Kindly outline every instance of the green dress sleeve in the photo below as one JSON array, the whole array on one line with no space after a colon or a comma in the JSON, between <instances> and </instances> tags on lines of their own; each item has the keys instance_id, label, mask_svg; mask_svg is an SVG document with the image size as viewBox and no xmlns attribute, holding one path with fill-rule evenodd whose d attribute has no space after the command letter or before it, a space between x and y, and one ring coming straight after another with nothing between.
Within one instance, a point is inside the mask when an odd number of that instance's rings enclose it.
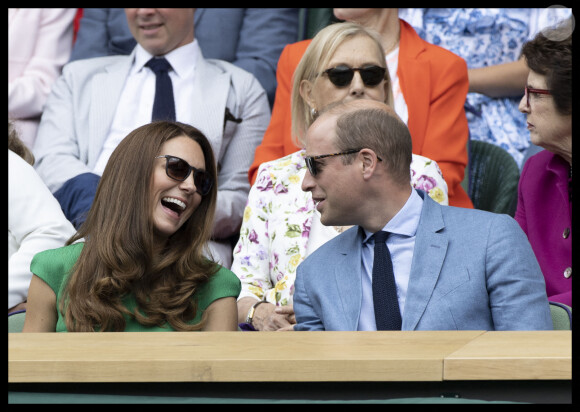
<instances>
[{"instance_id":1,"label":"green dress sleeve","mask_svg":"<svg viewBox=\"0 0 580 412\"><path fill-rule=\"evenodd\" d=\"M49 285L53 290L57 297L57 301L69 275L81 252L84 243L77 243L70 245L55 249L46 250L35 255L31 263L31 272Z\"/></svg>"},{"instance_id":2,"label":"green dress sleeve","mask_svg":"<svg viewBox=\"0 0 580 412\"><path fill-rule=\"evenodd\" d=\"M203 311L215 300L226 297L233 297L237 299L241 291L241 283L238 277L231 271L225 267L221 267L217 273L201 288L197 297L198 301L198 308Z\"/></svg>"}]
</instances>

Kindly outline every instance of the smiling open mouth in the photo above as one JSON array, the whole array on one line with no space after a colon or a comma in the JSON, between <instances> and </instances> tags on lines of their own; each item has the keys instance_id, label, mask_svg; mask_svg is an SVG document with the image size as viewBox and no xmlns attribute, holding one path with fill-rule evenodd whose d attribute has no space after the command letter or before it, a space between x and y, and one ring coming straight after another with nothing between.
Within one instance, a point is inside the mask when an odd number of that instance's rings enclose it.
<instances>
[{"instance_id":1,"label":"smiling open mouth","mask_svg":"<svg viewBox=\"0 0 580 412\"><path fill-rule=\"evenodd\" d=\"M186 208L186 204L180 200L175 198L169 197L164 197L161 201L162 205L167 208L177 213L177 214L181 214L185 209Z\"/></svg>"}]
</instances>

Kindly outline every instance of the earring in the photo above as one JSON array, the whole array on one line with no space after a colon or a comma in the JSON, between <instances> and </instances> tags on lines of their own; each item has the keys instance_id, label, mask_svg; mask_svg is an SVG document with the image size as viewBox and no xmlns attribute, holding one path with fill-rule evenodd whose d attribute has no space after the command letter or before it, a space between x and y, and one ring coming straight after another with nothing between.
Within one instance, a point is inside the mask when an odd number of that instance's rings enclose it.
<instances>
[{"instance_id":1,"label":"earring","mask_svg":"<svg viewBox=\"0 0 580 412\"><path fill-rule=\"evenodd\" d=\"M310 109L311 117L315 120L318 115L318 111L313 107Z\"/></svg>"}]
</instances>

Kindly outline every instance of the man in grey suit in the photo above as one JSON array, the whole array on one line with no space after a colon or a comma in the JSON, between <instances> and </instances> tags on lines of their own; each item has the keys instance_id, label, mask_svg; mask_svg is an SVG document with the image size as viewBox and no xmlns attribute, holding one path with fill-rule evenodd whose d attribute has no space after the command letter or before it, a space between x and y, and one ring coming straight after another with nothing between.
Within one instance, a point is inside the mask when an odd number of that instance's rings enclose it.
<instances>
[{"instance_id":1,"label":"man in grey suit","mask_svg":"<svg viewBox=\"0 0 580 412\"><path fill-rule=\"evenodd\" d=\"M271 107L273 103L276 89L276 68L282 50L287 44L299 41L299 8L197 8L195 12L194 29L195 35L203 54L207 58L225 60L253 74L266 90ZM127 23L123 8L85 8L71 56L69 61L109 55L130 54L136 44Z\"/></svg>"},{"instance_id":2,"label":"man in grey suit","mask_svg":"<svg viewBox=\"0 0 580 412\"><path fill-rule=\"evenodd\" d=\"M302 183L303 190L311 192L324 225L356 225L319 248L298 266L295 285L294 306L297 323L294 330L377 330L378 314L376 320L373 293L374 232L385 231L390 233L386 243L391 255L396 288L396 301L402 322L398 327L402 330L549 330L553 328L543 276L525 234L511 217L478 210L439 205L422 191L412 189L409 175L412 144L408 129L391 108L379 102L359 99L353 102L332 106L316 120L306 134L306 162L309 169ZM376 311L380 312L382 305L378 305Z\"/></svg>"},{"instance_id":3,"label":"man in grey suit","mask_svg":"<svg viewBox=\"0 0 580 412\"><path fill-rule=\"evenodd\" d=\"M210 245L217 260L226 267L231 266L232 248L229 238L236 235L240 225L249 189L247 174L256 147L260 142L270 119L270 111L266 93L253 75L225 61L205 59L194 36L194 9L126 9L127 20L132 33L138 44L129 56L110 56L76 61L65 66L62 76L55 83L42 117L34 150L36 169L60 203L66 216L78 226L92 203L99 179L110 155L119 142L132 130L151 121L156 82L156 76L146 63L154 57L163 57L170 63L169 77L172 83L176 120L194 126L204 133L211 143L218 163L218 196L213 236L214 240ZM127 204L130 208L132 193L127 193Z\"/></svg>"}]
</instances>

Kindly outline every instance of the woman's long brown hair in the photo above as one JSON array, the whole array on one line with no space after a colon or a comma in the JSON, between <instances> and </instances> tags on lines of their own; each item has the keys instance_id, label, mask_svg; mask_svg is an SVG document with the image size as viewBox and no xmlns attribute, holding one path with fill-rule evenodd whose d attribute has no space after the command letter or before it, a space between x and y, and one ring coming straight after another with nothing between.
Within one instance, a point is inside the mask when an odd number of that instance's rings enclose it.
<instances>
[{"instance_id":1,"label":"woman's long brown hair","mask_svg":"<svg viewBox=\"0 0 580 412\"><path fill-rule=\"evenodd\" d=\"M71 273L59 305L69 331L124 331L126 324L124 314L129 315L145 326L160 326L168 323L176 330L200 330L204 320L194 325L188 323L196 317L197 309L193 295L220 267L207 259L207 243L211 235L217 195L217 176L216 163L210 143L202 133L192 126L176 122L159 121L139 127L122 140L111 156L101 178L93 204L83 225L67 244L84 239L84 247ZM211 191L205 196L193 214L162 248L161 255L153 253L160 248L154 242L151 203L151 185L155 156L159 155L162 145L168 140L185 134L201 146L205 159L206 169L215 180ZM137 306L132 313L123 304L122 299L129 294L135 294Z\"/></svg>"}]
</instances>

